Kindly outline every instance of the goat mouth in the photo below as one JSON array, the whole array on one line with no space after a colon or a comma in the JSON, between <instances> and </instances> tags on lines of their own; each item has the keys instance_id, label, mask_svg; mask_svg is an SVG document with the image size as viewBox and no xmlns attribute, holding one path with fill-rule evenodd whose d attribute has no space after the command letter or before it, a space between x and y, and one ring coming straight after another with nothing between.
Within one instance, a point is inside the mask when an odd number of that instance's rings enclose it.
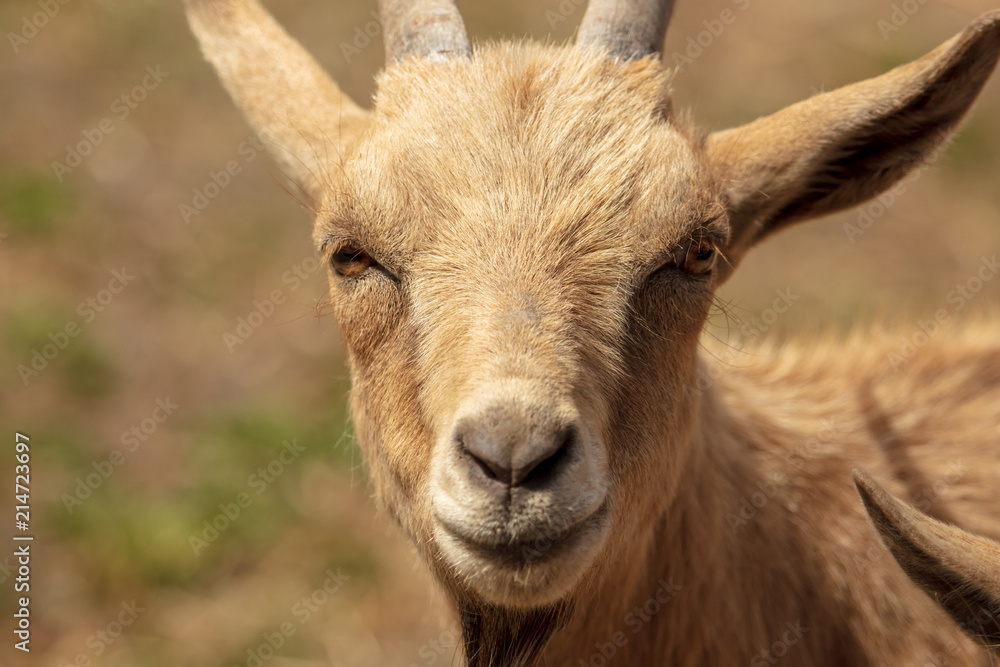
<instances>
[{"instance_id":1,"label":"goat mouth","mask_svg":"<svg viewBox=\"0 0 1000 667\"><path fill-rule=\"evenodd\" d=\"M475 537L447 522L442 521L441 525L446 533L461 545L462 549L475 558L505 569L516 570L531 566L541 565L559 558L578 549L587 539L601 532L609 510L607 499L594 512L557 531L539 534L530 538L485 540Z\"/></svg>"}]
</instances>

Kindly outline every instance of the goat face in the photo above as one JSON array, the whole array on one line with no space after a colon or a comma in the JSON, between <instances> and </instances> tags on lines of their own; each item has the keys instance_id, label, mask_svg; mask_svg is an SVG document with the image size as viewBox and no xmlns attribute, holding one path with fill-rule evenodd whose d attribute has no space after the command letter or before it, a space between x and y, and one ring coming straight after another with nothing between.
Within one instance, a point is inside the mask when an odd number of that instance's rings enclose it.
<instances>
[{"instance_id":1,"label":"goat face","mask_svg":"<svg viewBox=\"0 0 1000 667\"><path fill-rule=\"evenodd\" d=\"M593 2L588 8L575 49L511 44L471 48L456 8L450 0L385 0L381 3L388 58L373 112L356 107L254 0L185 0L193 30L224 83L291 179L319 202L315 239L331 262L332 304L349 346L353 383L352 411L378 497L401 524L445 586L461 600L525 609L567 600L579 583L643 540L642 529L670 504L697 438L692 436L700 401L695 385L698 337L717 287L751 246L775 230L860 203L893 185L941 145L971 105L1000 57L1000 11L986 14L928 55L873 79L816 96L743 126L695 139L671 115L665 72L658 55L673 2Z\"/></svg>"},{"instance_id":2,"label":"goat face","mask_svg":"<svg viewBox=\"0 0 1000 667\"><path fill-rule=\"evenodd\" d=\"M601 550L669 500L692 410L687 391L696 369L697 336L712 304L715 256L727 237L725 210L696 146L674 125L664 104L665 76L655 60L620 65L562 50L523 46L480 52L474 60L434 64L404 61L382 77L372 125L336 174L316 228L316 240L332 260L332 300L350 350L355 421L381 499L444 577L490 602L523 607L549 603L565 596Z\"/></svg>"}]
</instances>

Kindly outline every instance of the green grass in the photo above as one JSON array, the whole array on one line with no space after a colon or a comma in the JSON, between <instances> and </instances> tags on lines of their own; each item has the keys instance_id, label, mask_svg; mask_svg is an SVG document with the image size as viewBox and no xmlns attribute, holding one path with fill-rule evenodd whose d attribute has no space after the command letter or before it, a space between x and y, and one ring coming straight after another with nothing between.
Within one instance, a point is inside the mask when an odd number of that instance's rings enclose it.
<instances>
[{"instance_id":1,"label":"green grass","mask_svg":"<svg viewBox=\"0 0 1000 667\"><path fill-rule=\"evenodd\" d=\"M48 173L40 173L24 170L12 171L8 169L0 169L0 218L5 221L14 235L32 238L46 238L51 236L67 223L73 213L75 200L72 192L66 185L61 185Z\"/></svg>"}]
</instances>

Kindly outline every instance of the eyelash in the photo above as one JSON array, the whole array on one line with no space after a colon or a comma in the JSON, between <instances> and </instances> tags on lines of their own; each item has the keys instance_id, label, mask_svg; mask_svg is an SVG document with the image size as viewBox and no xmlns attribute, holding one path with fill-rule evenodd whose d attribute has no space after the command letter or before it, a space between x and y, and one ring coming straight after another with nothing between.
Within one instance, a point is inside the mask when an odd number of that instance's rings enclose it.
<instances>
[{"instance_id":1,"label":"eyelash","mask_svg":"<svg viewBox=\"0 0 1000 667\"><path fill-rule=\"evenodd\" d=\"M706 277L712 273L719 255L716 245L707 239L696 240L692 239L685 244L677 247L667 259L660 266L654 273L654 275L668 269L677 269L693 277Z\"/></svg>"},{"instance_id":2,"label":"eyelash","mask_svg":"<svg viewBox=\"0 0 1000 667\"><path fill-rule=\"evenodd\" d=\"M362 244L352 238L338 235L329 237L321 244L320 249L324 256L327 263L340 279L350 281L359 280L376 272L396 283L400 282L399 277L388 269L370 253L366 250Z\"/></svg>"},{"instance_id":3,"label":"eyelash","mask_svg":"<svg viewBox=\"0 0 1000 667\"><path fill-rule=\"evenodd\" d=\"M329 254L329 262L334 272L341 277L352 278L362 274L370 268L377 264L368 253L357 244L348 242L341 244Z\"/></svg>"}]
</instances>

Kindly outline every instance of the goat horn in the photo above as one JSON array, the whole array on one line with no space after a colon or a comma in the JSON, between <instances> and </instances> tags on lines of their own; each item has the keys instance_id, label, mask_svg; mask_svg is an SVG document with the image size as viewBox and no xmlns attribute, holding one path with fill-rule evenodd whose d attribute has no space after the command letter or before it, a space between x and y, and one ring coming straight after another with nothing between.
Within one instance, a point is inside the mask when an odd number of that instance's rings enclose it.
<instances>
[{"instance_id":1,"label":"goat horn","mask_svg":"<svg viewBox=\"0 0 1000 667\"><path fill-rule=\"evenodd\" d=\"M639 58L661 52L666 31L673 10L674 0L591 0L589 4L579 29L576 44L582 48L595 47L609 51L611 56L626 59Z\"/></svg>"},{"instance_id":2,"label":"goat horn","mask_svg":"<svg viewBox=\"0 0 1000 667\"><path fill-rule=\"evenodd\" d=\"M471 47L463 21L453 0L379 0L387 63L392 63L409 56L434 58L470 57Z\"/></svg>"}]
</instances>

